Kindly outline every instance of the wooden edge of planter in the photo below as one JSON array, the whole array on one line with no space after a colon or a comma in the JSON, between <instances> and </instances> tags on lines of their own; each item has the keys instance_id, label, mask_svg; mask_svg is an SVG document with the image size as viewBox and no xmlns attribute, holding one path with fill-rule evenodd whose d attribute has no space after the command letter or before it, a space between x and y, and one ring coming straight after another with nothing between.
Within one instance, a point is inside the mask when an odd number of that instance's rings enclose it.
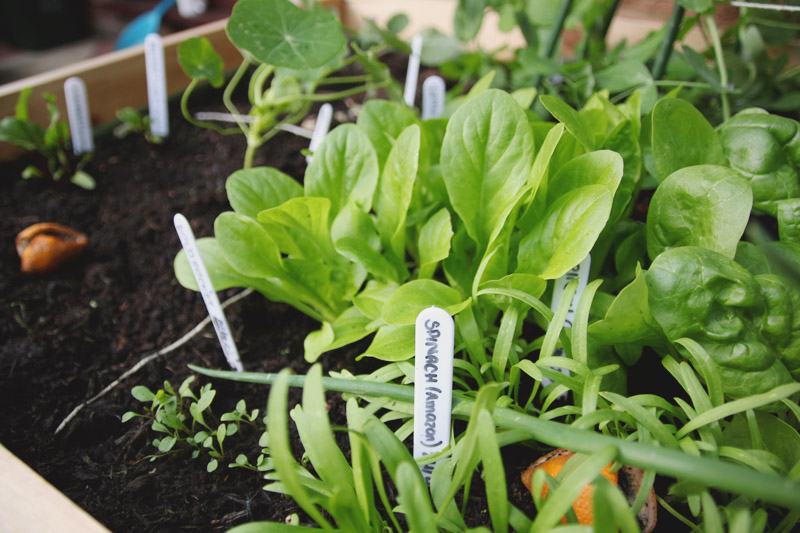
<instances>
[{"instance_id":1,"label":"wooden edge of planter","mask_svg":"<svg viewBox=\"0 0 800 533\"><path fill-rule=\"evenodd\" d=\"M49 483L0 444L0 521L0 531L21 533L47 531L57 531L65 533L93 533L108 532L106 528Z\"/></svg>"},{"instance_id":2,"label":"wooden edge of planter","mask_svg":"<svg viewBox=\"0 0 800 533\"><path fill-rule=\"evenodd\" d=\"M12 116L20 93L24 89L30 87L33 92L28 102L31 121L46 126L48 118L43 94L48 93L55 95L62 117L67 117L63 87L64 81L73 76L80 76L86 84L92 124L98 126L115 120L117 110L127 107L138 109L147 105L147 92L145 74L144 45L139 45L127 49L115 51L38 75L15 81L0 87L0 117ZM177 60L177 46L188 38L202 36L207 37L222 57L227 66L234 66L241 61L241 54L228 40L225 31L226 20L220 20L183 31L168 35L163 38L165 53L165 66L168 91L173 94L186 87L190 80L183 72ZM0 143L0 160L10 159L20 152L10 143Z\"/></svg>"}]
</instances>

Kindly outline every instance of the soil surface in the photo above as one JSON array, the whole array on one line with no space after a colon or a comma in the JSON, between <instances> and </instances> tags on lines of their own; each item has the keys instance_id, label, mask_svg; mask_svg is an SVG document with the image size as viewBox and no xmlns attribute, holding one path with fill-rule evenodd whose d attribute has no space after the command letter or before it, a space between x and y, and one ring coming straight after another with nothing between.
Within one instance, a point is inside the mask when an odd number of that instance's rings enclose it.
<instances>
[{"instance_id":1,"label":"soil surface","mask_svg":"<svg viewBox=\"0 0 800 533\"><path fill-rule=\"evenodd\" d=\"M176 387L190 374L188 363L220 369L228 366L210 326L177 349L150 362L108 394L81 410L57 435L55 430L74 408L96 394L145 357L178 340L207 316L201 297L177 284L171 263L180 246L171 218L180 211L188 218L197 237L212 235L215 216L229 208L224 187L227 176L242 166L245 145L242 136L225 136L189 125L178 113L172 112L170 137L161 145L148 144L139 134L118 140L112 136L97 138L94 161L85 169L98 181L96 191L86 191L65 183L19 179L20 171L35 158L0 164L0 295L0 442L112 531L223 530L251 520L283 520L298 509L291 501L260 489L265 483L258 472L225 466L241 452L253 459L258 455L258 431L244 431L226 440L226 456L217 472L206 473L207 457L192 460L188 450L152 461L154 433L142 418L122 424L121 417L128 410L142 411L142 405L131 396L131 387L143 384L155 392L167 380ZM226 313L247 370L276 372L286 367L305 374L302 343L305 335L320 326L292 308L253 294L227 308ZM82 256L48 276L21 274L13 238L22 229L37 222L57 222L88 234L90 244ZM304 172L307 140L282 133L260 150L254 165L271 165L301 180ZM243 397L250 408L265 408L268 387L219 381L213 407L215 414L230 410ZM322 357L325 371L345 367L356 373L370 371L367 363L354 363L361 346ZM517 505L530 510L530 498L519 480L519 472L533 459L525 456L509 463L517 466L508 474ZM485 503L470 504L473 525L488 523ZM344 425L343 403L331 395L332 423ZM232 289L219 294L222 301L240 291ZM209 381L201 377L195 381L194 388Z\"/></svg>"}]
</instances>

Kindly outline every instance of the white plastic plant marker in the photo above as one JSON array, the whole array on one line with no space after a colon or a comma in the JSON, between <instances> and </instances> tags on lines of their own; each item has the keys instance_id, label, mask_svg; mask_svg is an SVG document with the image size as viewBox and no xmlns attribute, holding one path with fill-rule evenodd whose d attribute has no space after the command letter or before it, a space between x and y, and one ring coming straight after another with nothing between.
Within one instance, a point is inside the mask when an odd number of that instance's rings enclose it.
<instances>
[{"instance_id":1,"label":"white plastic plant marker","mask_svg":"<svg viewBox=\"0 0 800 533\"><path fill-rule=\"evenodd\" d=\"M231 368L237 371L243 371L241 360L228 323L197 246L194 234L188 221L182 214L178 213L174 217L174 224L181 243L186 253L191 268L199 287L202 296L224 354Z\"/></svg>"},{"instance_id":2,"label":"white plastic plant marker","mask_svg":"<svg viewBox=\"0 0 800 533\"><path fill-rule=\"evenodd\" d=\"M150 121L150 131L154 136L165 137L169 134L169 123L166 80L163 43L159 34L151 33L146 36L144 43L148 102Z\"/></svg>"},{"instance_id":3,"label":"white plastic plant marker","mask_svg":"<svg viewBox=\"0 0 800 533\"><path fill-rule=\"evenodd\" d=\"M430 76L424 80L422 87L422 119L425 120L441 117L444 110L445 102L445 82L440 76Z\"/></svg>"},{"instance_id":4,"label":"white plastic plant marker","mask_svg":"<svg viewBox=\"0 0 800 533\"><path fill-rule=\"evenodd\" d=\"M199 15L203 13L207 10L207 0L177 0L177 5L178 11L181 17L187 18Z\"/></svg>"},{"instance_id":5,"label":"white plastic plant marker","mask_svg":"<svg viewBox=\"0 0 800 533\"><path fill-rule=\"evenodd\" d=\"M69 77L64 84L64 90L73 152L77 155L94 151L94 145L87 93L86 86L83 80L78 77Z\"/></svg>"},{"instance_id":6,"label":"white plastic plant marker","mask_svg":"<svg viewBox=\"0 0 800 533\"><path fill-rule=\"evenodd\" d=\"M413 457L417 458L443 451L450 443L452 400L454 337L454 322L451 316L443 309L433 306L420 312L416 319L415 328L415 361L414 430ZM421 467L422 474L427 484L430 484L430 478L436 463L431 463Z\"/></svg>"},{"instance_id":7,"label":"white plastic plant marker","mask_svg":"<svg viewBox=\"0 0 800 533\"><path fill-rule=\"evenodd\" d=\"M412 38L411 45L412 51L409 57L407 73L404 88L404 102L410 107L414 106L418 81L420 65L420 59L423 40L422 35L418 34Z\"/></svg>"},{"instance_id":8,"label":"white plastic plant marker","mask_svg":"<svg viewBox=\"0 0 800 533\"><path fill-rule=\"evenodd\" d=\"M318 113L315 125L309 145L309 150L314 153L329 131L333 113L333 109L330 103L324 103L321 107ZM306 160L307 164L310 164L313 157L312 155L307 155Z\"/></svg>"},{"instance_id":9,"label":"white plastic plant marker","mask_svg":"<svg viewBox=\"0 0 800 533\"><path fill-rule=\"evenodd\" d=\"M578 285L567 312L564 324L564 327L572 327L573 324L576 307L588 283L589 273L591 265L591 256L587 254L587 257L561 277L555 280L551 310L555 312L562 298L566 285L577 278ZM553 351L553 356L564 356L564 352L563 348L559 347ZM553 382L545 377L542 381L542 385L547 386ZM557 370L569 376L569 370L562 368Z\"/></svg>"}]
</instances>

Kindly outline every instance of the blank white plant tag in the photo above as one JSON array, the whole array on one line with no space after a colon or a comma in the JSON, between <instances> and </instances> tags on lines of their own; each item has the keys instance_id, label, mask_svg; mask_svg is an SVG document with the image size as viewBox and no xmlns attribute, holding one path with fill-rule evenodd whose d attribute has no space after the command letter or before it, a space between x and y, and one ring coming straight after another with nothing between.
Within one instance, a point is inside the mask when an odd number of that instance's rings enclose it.
<instances>
[{"instance_id":1,"label":"blank white plant tag","mask_svg":"<svg viewBox=\"0 0 800 533\"><path fill-rule=\"evenodd\" d=\"M174 224L181 243L186 253L191 268L199 287L202 296L225 356L231 368L237 371L243 371L241 360L228 323L197 246L194 234L188 221L181 213L174 215Z\"/></svg>"},{"instance_id":2,"label":"blank white plant tag","mask_svg":"<svg viewBox=\"0 0 800 533\"><path fill-rule=\"evenodd\" d=\"M199 15L203 13L207 10L207 0L177 0L177 5L178 11L181 17L187 18Z\"/></svg>"},{"instance_id":3,"label":"blank white plant tag","mask_svg":"<svg viewBox=\"0 0 800 533\"><path fill-rule=\"evenodd\" d=\"M415 381L414 404L414 433L413 456L417 458L442 451L449 445L452 405L454 334L454 320L445 310L434 306L421 311L415 321ZM421 467L422 474L428 486L436 463L431 463Z\"/></svg>"},{"instance_id":4,"label":"blank white plant tag","mask_svg":"<svg viewBox=\"0 0 800 533\"><path fill-rule=\"evenodd\" d=\"M430 76L423 81L422 90L422 119L425 120L441 117L444 110L445 102L445 82L440 76Z\"/></svg>"},{"instance_id":5,"label":"blank white plant tag","mask_svg":"<svg viewBox=\"0 0 800 533\"><path fill-rule=\"evenodd\" d=\"M411 42L412 51L409 57L408 66L404 89L404 100L409 107L413 107L415 102L416 92L418 81L420 65L420 59L423 40L422 35L419 34L414 36Z\"/></svg>"},{"instance_id":6,"label":"blank white plant tag","mask_svg":"<svg viewBox=\"0 0 800 533\"><path fill-rule=\"evenodd\" d=\"M163 44L160 35L156 33L151 33L146 36L144 43L148 102L150 121L150 131L154 136L165 137L169 134L169 122L164 54Z\"/></svg>"},{"instance_id":7,"label":"blank white plant tag","mask_svg":"<svg viewBox=\"0 0 800 533\"><path fill-rule=\"evenodd\" d=\"M64 90L73 152L77 155L94 151L94 146L91 121L86 86L83 80L78 77L69 77L64 84Z\"/></svg>"},{"instance_id":8,"label":"blank white plant tag","mask_svg":"<svg viewBox=\"0 0 800 533\"><path fill-rule=\"evenodd\" d=\"M315 125L309 145L309 149L312 153L316 151L318 147L322 142L329 130L333 112L332 104L326 103L321 106L321 107L318 113ZM307 164L310 164L313 156L309 154L306 158Z\"/></svg>"},{"instance_id":9,"label":"blank white plant tag","mask_svg":"<svg viewBox=\"0 0 800 533\"><path fill-rule=\"evenodd\" d=\"M573 324L576 307L588 283L589 273L591 265L591 256L587 255L585 259L561 277L555 280L551 310L555 312L560 302L567 284L575 279L578 279L578 286L568 309L564 324L564 327L572 327ZM559 347L553 351L553 356L564 356L564 352L563 348ZM546 386L552 383L552 380L543 377L542 385ZM557 369L569 376L569 369Z\"/></svg>"}]
</instances>

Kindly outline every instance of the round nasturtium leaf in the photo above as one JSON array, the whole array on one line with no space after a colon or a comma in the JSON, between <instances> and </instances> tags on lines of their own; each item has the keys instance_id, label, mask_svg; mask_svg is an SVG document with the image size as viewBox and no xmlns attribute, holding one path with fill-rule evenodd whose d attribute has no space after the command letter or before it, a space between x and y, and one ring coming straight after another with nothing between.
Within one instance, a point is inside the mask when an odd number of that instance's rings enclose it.
<instances>
[{"instance_id":1,"label":"round nasturtium leaf","mask_svg":"<svg viewBox=\"0 0 800 533\"><path fill-rule=\"evenodd\" d=\"M213 87L217 88L222 86L224 82L224 63L222 59L213 47L208 39L204 37L194 37L180 43L178 50L178 61L186 74L194 80L200 80L207 79Z\"/></svg>"},{"instance_id":2,"label":"round nasturtium leaf","mask_svg":"<svg viewBox=\"0 0 800 533\"><path fill-rule=\"evenodd\" d=\"M288 0L238 0L227 25L227 32L230 39L237 47L253 56L257 60L267 64L298 69L310 69L320 67L335 57L345 46L346 40L339 23L331 12L299 9Z\"/></svg>"}]
</instances>

